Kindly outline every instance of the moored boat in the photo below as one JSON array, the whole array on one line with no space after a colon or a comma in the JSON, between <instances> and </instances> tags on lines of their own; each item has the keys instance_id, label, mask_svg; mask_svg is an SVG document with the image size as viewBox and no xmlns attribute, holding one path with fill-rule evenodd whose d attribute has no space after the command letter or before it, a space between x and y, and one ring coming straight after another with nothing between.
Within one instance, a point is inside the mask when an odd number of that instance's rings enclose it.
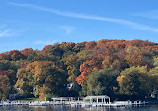
<instances>
[{"instance_id":1,"label":"moored boat","mask_svg":"<svg viewBox=\"0 0 158 111\"><path fill-rule=\"evenodd\" d=\"M29 105L34 106L46 106L47 105L45 101L40 101L42 102L36 101L32 102L30 102Z\"/></svg>"}]
</instances>

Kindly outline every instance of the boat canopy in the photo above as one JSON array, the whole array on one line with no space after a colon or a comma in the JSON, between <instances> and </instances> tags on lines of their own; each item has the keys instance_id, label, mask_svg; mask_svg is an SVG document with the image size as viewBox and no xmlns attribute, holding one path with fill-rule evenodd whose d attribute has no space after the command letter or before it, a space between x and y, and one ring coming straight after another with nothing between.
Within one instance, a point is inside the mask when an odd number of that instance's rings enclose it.
<instances>
[{"instance_id":1,"label":"boat canopy","mask_svg":"<svg viewBox=\"0 0 158 111\"><path fill-rule=\"evenodd\" d=\"M75 98L71 97L53 97L50 99L57 101L64 101L73 100Z\"/></svg>"},{"instance_id":2,"label":"boat canopy","mask_svg":"<svg viewBox=\"0 0 158 111\"><path fill-rule=\"evenodd\" d=\"M106 95L101 95L97 96L87 96L83 99L110 99L110 97Z\"/></svg>"}]
</instances>

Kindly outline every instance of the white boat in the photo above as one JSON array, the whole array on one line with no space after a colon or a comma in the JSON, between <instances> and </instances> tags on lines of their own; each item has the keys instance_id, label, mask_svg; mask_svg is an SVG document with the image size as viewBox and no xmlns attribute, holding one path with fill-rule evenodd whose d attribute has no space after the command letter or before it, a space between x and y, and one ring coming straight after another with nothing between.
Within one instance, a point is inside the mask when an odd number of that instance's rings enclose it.
<instances>
[{"instance_id":1,"label":"white boat","mask_svg":"<svg viewBox=\"0 0 158 111\"><path fill-rule=\"evenodd\" d=\"M94 103L93 102L92 107L96 107L98 105Z\"/></svg>"},{"instance_id":2,"label":"white boat","mask_svg":"<svg viewBox=\"0 0 158 111\"><path fill-rule=\"evenodd\" d=\"M84 107L87 105L84 103L82 103L81 106Z\"/></svg>"},{"instance_id":3,"label":"white boat","mask_svg":"<svg viewBox=\"0 0 158 111\"><path fill-rule=\"evenodd\" d=\"M40 102L41 106L46 106L48 104L44 101Z\"/></svg>"},{"instance_id":4,"label":"white boat","mask_svg":"<svg viewBox=\"0 0 158 111\"><path fill-rule=\"evenodd\" d=\"M111 103L110 106L120 107L123 106L131 106L132 104L132 102L130 101L116 101L118 102Z\"/></svg>"},{"instance_id":5,"label":"white boat","mask_svg":"<svg viewBox=\"0 0 158 111\"><path fill-rule=\"evenodd\" d=\"M72 103L70 104L72 108L73 107L77 106L76 103Z\"/></svg>"},{"instance_id":6,"label":"white boat","mask_svg":"<svg viewBox=\"0 0 158 111\"><path fill-rule=\"evenodd\" d=\"M34 106L46 106L47 105L45 101L40 101L42 102L36 101L32 102L30 102L29 105Z\"/></svg>"}]
</instances>

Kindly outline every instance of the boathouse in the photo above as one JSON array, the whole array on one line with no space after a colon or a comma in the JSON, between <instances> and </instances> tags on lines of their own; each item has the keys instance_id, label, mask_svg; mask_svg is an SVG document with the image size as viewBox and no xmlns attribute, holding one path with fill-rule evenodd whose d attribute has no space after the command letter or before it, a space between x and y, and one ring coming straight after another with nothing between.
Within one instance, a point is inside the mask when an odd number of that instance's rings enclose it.
<instances>
[{"instance_id":1,"label":"boathouse","mask_svg":"<svg viewBox=\"0 0 158 111\"><path fill-rule=\"evenodd\" d=\"M50 98L54 101L53 102L59 101L57 102L62 102L65 101L63 102L68 101L74 101L74 98L72 97L54 97Z\"/></svg>"},{"instance_id":2,"label":"boathouse","mask_svg":"<svg viewBox=\"0 0 158 111\"><path fill-rule=\"evenodd\" d=\"M95 102L98 103L104 103L108 104L106 103L110 104L110 97L106 95L101 95L97 96L86 96L83 100L84 102L89 101L91 103Z\"/></svg>"}]
</instances>

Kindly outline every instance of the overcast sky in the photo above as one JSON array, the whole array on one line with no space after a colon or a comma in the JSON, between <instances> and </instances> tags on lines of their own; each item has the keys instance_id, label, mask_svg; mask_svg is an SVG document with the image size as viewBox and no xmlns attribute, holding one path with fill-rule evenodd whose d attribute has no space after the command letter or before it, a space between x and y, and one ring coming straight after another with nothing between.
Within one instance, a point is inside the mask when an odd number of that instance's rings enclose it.
<instances>
[{"instance_id":1,"label":"overcast sky","mask_svg":"<svg viewBox=\"0 0 158 111\"><path fill-rule=\"evenodd\" d=\"M21 50L25 48L30 48L37 49L41 50L45 45L63 41L68 42L76 42L74 43L85 41L97 41L101 39L123 39L128 40L135 39L148 40L154 42L158 42L158 0L0 0L0 53L16 49Z\"/></svg>"}]
</instances>

